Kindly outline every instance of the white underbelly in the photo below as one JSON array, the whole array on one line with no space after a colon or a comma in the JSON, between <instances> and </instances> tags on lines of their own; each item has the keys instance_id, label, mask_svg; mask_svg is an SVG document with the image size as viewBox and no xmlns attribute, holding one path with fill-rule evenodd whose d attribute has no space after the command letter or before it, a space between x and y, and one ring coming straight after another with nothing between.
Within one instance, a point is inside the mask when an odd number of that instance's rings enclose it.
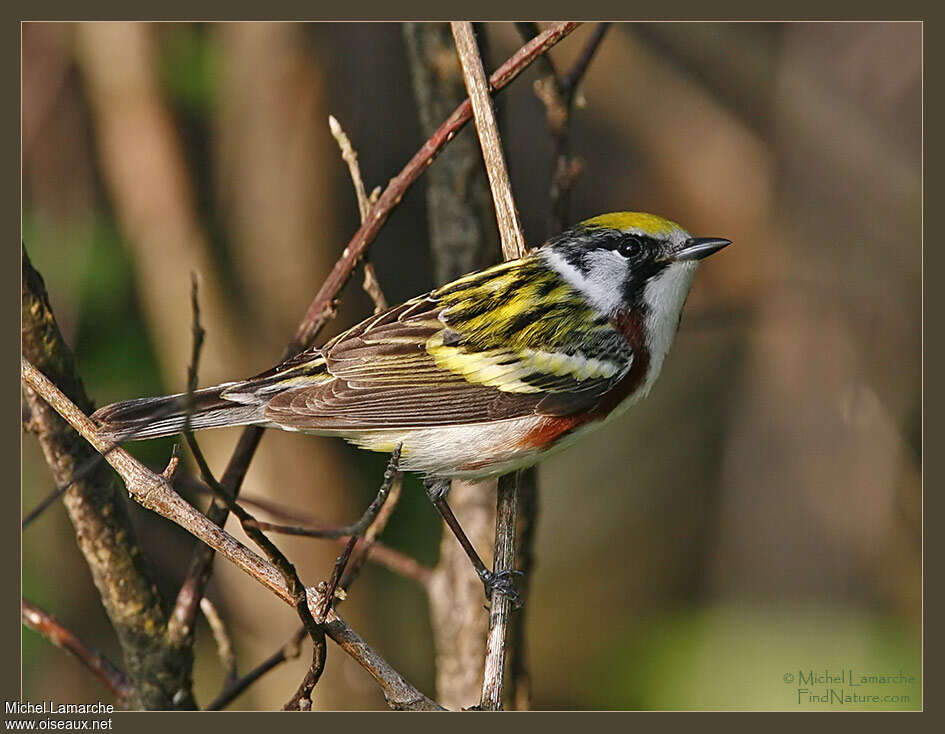
<instances>
[{"instance_id":1,"label":"white underbelly","mask_svg":"<svg viewBox=\"0 0 945 734\"><path fill-rule=\"evenodd\" d=\"M602 425L606 421L595 421L576 428L545 448L523 448L523 439L544 420L538 415L481 424L471 424L424 428L316 431L310 433L340 437L364 449L384 453L392 453L398 445L402 446L400 464L402 470L428 475L475 479L499 475L533 465L543 457L573 444L588 432Z\"/></svg>"},{"instance_id":2,"label":"white underbelly","mask_svg":"<svg viewBox=\"0 0 945 734\"><path fill-rule=\"evenodd\" d=\"M536 462L540 452L524 450L521 446L522 438L539 423L541 418L530 416L490 423L447 426L415 429L389 429L369 430L342 435L347 441L366 449L383 452L392 452L398 445L402 445L400 465L403 470L418 472L428 475L473 478L504 473Z\"/></svg>"}]
</instances>

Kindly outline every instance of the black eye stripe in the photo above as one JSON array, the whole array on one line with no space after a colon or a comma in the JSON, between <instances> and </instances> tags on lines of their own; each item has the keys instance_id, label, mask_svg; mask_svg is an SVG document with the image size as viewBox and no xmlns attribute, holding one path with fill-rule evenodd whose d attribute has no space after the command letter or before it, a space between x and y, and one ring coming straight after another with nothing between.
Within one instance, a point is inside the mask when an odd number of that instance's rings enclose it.
<instances>
[{"instance_id":1,"label":"black eye stripe","mask_svg":"<svg viewBox=\"0 0 945 734\"><path fill-rule=\"evenodd\" d=\"M661 269L659 256L666 246L666 242L645 234L627 233L617 230L598 227L577 226L550 239L544 246L554 250L572 267L584 276L588 276L593 266L593 258L587 256L594 251L613 251L627 261L631 272L628 285L636 289L649 278Z\"/></svg>"},{"instance_id":2,"label":"black eye stripe","mask_svg":"<svg viewBox=\"0 0 945 734\"><path fill-rule=\"evenodd\" d=\"M626 233L615 230L597 229L585 230L585 247L614 250L626 254L641 256L656 253L661 246L657 240L650 236L642 234Z\"/></svg>"}]
</instances>

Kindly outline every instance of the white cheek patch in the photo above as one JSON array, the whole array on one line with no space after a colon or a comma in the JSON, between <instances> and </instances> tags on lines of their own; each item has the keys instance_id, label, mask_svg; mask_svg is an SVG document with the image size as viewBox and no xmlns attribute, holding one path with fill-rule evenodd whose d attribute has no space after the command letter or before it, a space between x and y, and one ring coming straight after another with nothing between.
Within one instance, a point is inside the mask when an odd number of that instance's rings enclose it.
<instances>
[{"instance_id":1,"label":"white cheek patch","mask_svg":"<svg viewBox=\"0 0 945 734\"><path fill-rule=\"evenodd\" d=\"M658 368L673 342L679 322L680 314L691 287L698 262L675 262L646 284L644 291L644 299L649 308L647 319L648 333L648 343L651 353L651 362Z\"/></svg>"},{"instance_id":2,"label":"white cheek patch","mask_svg":"<svg viewBox=\"0 0 945 734\"><path fill-rule=\"evenodd\" d=\"M590 303L605 313L610 313L618 309L622 303L622 288L627 275L628 264L625 258L615 251L609 250L592 251L585 254L584 262L589 269L586 276L562 256L552 250L542 251L548 265L563 277L566 282L585 296Z\"/></svg>"}]
</instances>

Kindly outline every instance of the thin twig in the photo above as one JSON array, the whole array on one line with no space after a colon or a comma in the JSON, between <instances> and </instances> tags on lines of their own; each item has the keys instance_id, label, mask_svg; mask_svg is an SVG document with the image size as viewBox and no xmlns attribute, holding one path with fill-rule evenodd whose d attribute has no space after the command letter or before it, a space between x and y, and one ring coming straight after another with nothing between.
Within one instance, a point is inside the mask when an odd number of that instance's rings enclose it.
<instances>
[{"instance_id":1,"label":"thin twig","mask_svg":"<svg viewBox=\"0 0 945 734\"><path fill-rule=\"evenodd\" d=\"M373 537L366 559L413 580L423 586L428 585L431 569L408 555L386 545L377 539L399 499L402 488L402 474L395 480L388 499L375 521L367 529L362 543L355 547L356 559L362 554L364 541ZM314 521L309 517L293 508L286 507L262 498L251 495L241 495L240 505L254 507L283 520L290 520L304 525L282 524L255 519L250 524L266 532L324 539L331 539L346 544L350 538L349 528L327 527L315 527L311 525ZM174 479L177 486L199 492L212 494L212 490L196 478L187 476Z\"/></svg>"},{"instance_id":2,"label":"thin twig","mask_svg":"<svg viewBox=\"0 0 945 734\"><path fill-rule=\"evenodd\" d=\"M569 223L571 194L574 184L582 170L581 160L570 156L570 124L578 90L585 74L610 25L605 22L598 24L576 60L564 75L559 75L552 63L547 59L545 76L534 83L535 93L545 106L546 118L553 147L553 158L550 191L549 219L547 237L564 229ZM534 24L516 23L517 28L526 38L538 30Z\"/></svg>"},{"instance_id":3,"label":"thin twig","mask_svg":"<svg viewBox=\"0 0 945 734\"><path fill-rule=\"evenodd\" d=\"M55 411L37 392L24 384L24 403L29 409L28 428L36 434L56 485L70 487L64 496L64 506L75 530L76 540L91 573L104 608L121 644L125 670L135 689L128 706L143 709L196 709L190 678L192 650L171 644L164 635L168 618L129 516L122 489L105 463L95 460L96 454L81 437L64 425ZM22 357L48 373L62 396L91 412L92 406L76 370L73 355L61 336L41 275L32 267L25 249L22 254ZM117 450L109 439L94 447L112 461ZM76 482L76 474L81 468L84 476Z\"/></svg>"},{"instance_id":4,"label":"thin twig","mask_svg":"<svg viewBox=\"0 0 945 734\"><path fill-rule=\"evenodd\" d=\"M538 36L542 32L536 22L517 22L514 24L525 42L529 41ZM537 63L542 69L542 73L547 76L557 79L558 75L554 62L549 54L544 54L538 59Z\"/></svg>"},{"instance_id":5,"label":"thin twig","mask_svg":"<svg viewBox=\"0 0 945 734\"><path fill-rule=\"evenodd\" d=\"M325 662L325 645L314 647L312 662L307 670L305 675L297 690L282 708L287 711L310 711L312 707L312 693L324 668Z\"/></svg>"},{"instance_id":6,"label":"thin twig","mask_svg":"<svg viewBox=\"0 0 945 734\"><path fill-rule=\"evenodd\" d=\"M407 191L433 161L441 150L472 117L471 104L468 99L461 103L430 137L384 190L373 207L369 218L354 235L312 301L285 352L286 357L291 356L312 343L322 328L335 315L335 300L391 212L400 202ZM213 551L201 545L195 549L186 578L179 591L168 627L170 639L179 641L192 635L199 602L210 576ZM493 73L489 80L491 89L497 92L509 84L537 58L545 53L579 26L579 22L560 22L549 27L537 37L526 43ZM256 425L244 429L220 482L232 496L236 496L264 431ZM214 503L207 515L216 525L223 525L228 514L225 505Z\"/></svg>"},{"instance_id":7,"label":"thin twig","mask_svg":"<svg viewBox=\"0 0 945 734\"><path fill-rule=\"evenodd\" d=\"M192 639L199 603L210 577L214 552L210 546L198 542L193 552L186 576L178 592L168 624L168 638L178 644L185 644ZM228 464L219 482L232 497L237 495L265 429L256 426L251 426L243 430ZM226 503L214 500L207 511L207 518L213 523L220 526L224 524L229 513Z\"/></svg>"},{"instance_id":8,"label":"thin twig","mask_svg":"<svg viewBox=\"0 0 945 734\"><path fill-rule=\"evenodd\" d=\"M403 485L403 474L396 469L391 477L389 495L374 520L365 531L364 535L354 549L354 556L340 581L340 586L343 590L347 591L360 572L363 565L373 554L378 544L378 538L385 528L390 517L400 498Z\"/></svg>"},{"instance_id":9,"label":"thin twig","mask_svg":"<svg viewBox=\"0 0 945 734\"><path fill-rule=\"evenodd\" d=\"M201 601L201 610L211 630L217 645L218 655L224 675L224 684L228 685L238 678L237 662L234 648L225 624L215 605L205 596Z\"/></svg>"},{"instance_id":10,"label":"thin twig","mask_svg":"<svg viewBox=\"0 0 945 734\"><path fill-rule=\"evenodd\" d=\"M411 579L424 586L428 584L432 570L415 559L374 539L366 558L394 572ZM319 528L271 523L257 519L251 524L267 532L322 539L331 539L346 545L354 536L345 533L343 528Z\"/></svg>"},{"instance_id":11,"label":"thin twig","mask_svg":"<svg viewBox=\"0 0 945 734\"><path fill-rule=\"evenodd\" d=\"M191 360L188 369L188 389L186 400L189 405L182 433L196 462L204 482L240 521L244 531L257 545L282 574L285 582L293 597L295 608L313 643L313 663L294 700L297 705L306 700L310 701L311 692L324 670L326 646L324 629L315 619L309 607L306 589L293 565L277 546L256 527L247 527L246 522L254 519L216 480L190 428L193 404L193 395L198 379L198 366L205 333L200 322L200 314L197 277L192 275L191 303L192 307L192 332L193 338ZM330 601L326 601L325 609L320 618L324 617L330 606Z\"/></svg>"},{"instance_id":12,"label":"thin twig","mask_svg":"<svg viewBox=\"0 0 945 734\"><path fill-rule=\"evenodd\" d=\"M390 308L382 290L374 268L372 263L366 260L363 265L364 275L362 286L364 290L372 300L375 306L374 313L379 314Z\"/></svg>"},{"instance_id":13,"label":"thin twig","mask_svg":"<svg viewBox=\"0 0 945 734\"><path fill-rule=\"evenodd\" d=\"M410 579L424 587L429 587L432 569L408 555L383 544L379 541L375 540L368 546L366 541L362 541L366 546L364 553L365 559L382 566L393 572ZM346 588L351 584L351 579L342 579L342 588ZM354 551L358 551L357 545Z\"/></svg>"},{"instance_id":14,"label":"thin twig","mask_svg":"<svg viewBox=\"0 0 945 734\"><path fill-rule=\"evenodd\" d=\"M245 506L265 512L287 523L292 522L302 523L315 522L307 514L303 513L295 508L272 501L267 498L247 493L241 493L239 502ZM212 495L212 492L198 477L188 474L174 477L174 485L179 489L184 489L206 495Z\"/></svg>"},{"instance_id":15,"label":"thin twig","mask_svg":"<svg viewBox=\"0 0 945 734\"><path fill-rule=\"evenodd\" d=\"M357 155L350 140L335 117L329 115L329 126L332 134L339 146L343 159L347 165L357 199L362 226L369 216L372 203L365 191ZM375 314L380 313L388 309L388 303L382 291L371 261L365 259L363 288L372 299L375 305Z\"/></svg>"},{"instance_id":16,"label":"thin twig","mask_svg":"<svg viewBox=\"0 0 945 734\"><path fill-rule=\"evenodd\" d=\"M573 102L573 99L590 63L594 56L603 38L610 26L610 22L600 22L580 55L562 80L562 85L569 98L569 104Z\"/></svg>"},{"instance_id":17,"label":"thin twig","mask_svg":"<svg viewBox=\"0 0 945 734\"><path fill-rule=\"evenodd\" d=\"M251 521L251 525L265 531L280 534L325 539L340 540L345 543L356 534L357 523L349 526L335 527L315 527L274 523L256 519Z\"/></svg>"},{"instance_id":18,"label":"thin twig","mask_svg":"<svg viewBox=\"0 0 945 734\"><path fill-rule=\"evenodd\" d=\"M348 167L357 200L362 224L368 218L371 206L363 182L358 161L358 157L348 137L337 120L333 115L329 115L329 126L332 134L339 146L343 159Z\"/></svg>"},{"instance_id":19,"label":"thin twig","mask_svg":"<svg viewBox=\"0 0 945 734\"><path fill-rule=\"evenodd\" d=\"M56 618L24 598L22 601L21 614L24 625L41 635L55 645L70 653L96 677L120 700L124 700L134 695L134 688L126 675L103 655L87 646L69 630L64 627Z\"/></svg>"},{"instance_id":20,"label":"thin twig","mask_svg":"<svg viewBox=\"0 0 945 734\"><path fill-rule=\"evenodd\" d=\"M470 22L453 22L451 26L462 66L465 82L475 111L476 127L491 186L505 260L521 257L525 254L524 238L512 194L492 104L484 83L484 71ZM502 708L507 633L512 604L508 596L495 590L491 596L490 619L480 709L497 710ZM512 573L514 560L518 473L500 477L498 483L495 546L493 572L499 575Z\"/></svg>"},{"instance_id":21,"label":"thin twig","mask_svg":"<svg viewBox=\"0 0 945 734\"><path fill-rule=\"evenodd\" d=\"M452 22L451 27L462 67L464 79L471 100L477 132L480 140L498 220L504 258L508 260L519 258L525 254L526 248L510 184L486 77L470 22Z\"/></svg>"},{"instance_id":22,"label":"thin twig","mask_svg":"<svg viewBox=\"0 0 945 734\"><path fill-rule=\"evenodd\" d=\"M243 677L231 681L226 684L220 694L207 706L206 710L213 711L222 710L265 674L284 662L297 658L300 653L300 645L307 633L304 626L299 628L289 640L275 652Z\"/></svg>"},{"instance_id":23,"label":"thin twig","mask_svg":"<svg viewBox=\"0 0 945 734\"><path fill-rule=\"evenodd\" d=\"M356 263L362 258L367 247L374 238L394 207L400 202L407 190L432 162L443 147L472 117L472 104L468 99L457 107L384 190L370 216L350 241L310 306L302 323L296 333L295 348L309 343L311 339L334 314L334 303L338 293L350 277ZM493 73L489 80L490 89L495 92L505 87L538 57L570 33L580 24L575 22L561 22L551 26L534 39L525 44Z\"/></svg>"},{"instance_id":24,"label":"thin twig","mask_svg":"<svg viewBox=\"0 0 945 734\"><path fill-rule=\"evenodd\" d=\"M397 466L401 455L402 444L398 444L391 456L384 474L381 485L376 496L357 523L353 527L352 537L348 541L342 554L337 558L325 597L325 603L324 616L334 601L335 593L342 579L350 557L355 545L363 534L372 526L383 507L399 474ZM347 589L346 585L340 588Z\"/></svg>"},{"instance_id":25,"label":"thin twig","mask_svg":"<svg viewBox=\"0 0 945 734\"><path fill-rule=\"evenodd\" d=\"M274 565L253 552L179 496L164 477L151 471L123 449L117 448L105 458L119 475L131 497L138 503L177 524L211 547L289 605L294 605L295 599L282 574ZM432 710L441 708L415 688L381 656L359 637L333 609L323 624L327 635L369 672L379 684L390 706L397 709ZM98 451L104 451L109 442L99 433L94 423L51 382L26 359L21 359L21 377L24 383L61 416L87 441ZM321 599L317 591L309 588L307 594L311 611L320 607Z\"/></svg>"},{"instance_id":26,"label":"thin twig","mask_svg":"<svg viewBox=\"0 0 945 734\"><path fill-rule=\"evenodd\" d=\"M491 598L489 631L483 683L483 690L480 708L487 710L500 710L503 706L504 680L507 635L512 602L507 595L494 593ZM505 475L499 478L497 493L496 542L494 566L495 572L512 571L515 555L515 535L518 473Z\"/></svg>"}]
</instances>

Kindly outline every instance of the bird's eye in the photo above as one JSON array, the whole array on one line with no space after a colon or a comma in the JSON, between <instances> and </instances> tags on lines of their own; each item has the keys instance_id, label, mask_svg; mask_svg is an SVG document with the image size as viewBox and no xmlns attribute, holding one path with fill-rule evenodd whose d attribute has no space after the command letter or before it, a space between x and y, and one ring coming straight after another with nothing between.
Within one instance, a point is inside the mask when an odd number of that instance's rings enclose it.
<instances>
[{"instance_id":1,"label":"bird's eye","mask_svg":"<svg viewBox=\"0 0 945 734\"><path fill-rule=\"evenodd\" d=\"M625 236L621 241L618 250L620 254L627 258L632 258L638 256L641 252L643 248L643 244L639 238L634 236Z\"/></svg>"}]
</instances>

